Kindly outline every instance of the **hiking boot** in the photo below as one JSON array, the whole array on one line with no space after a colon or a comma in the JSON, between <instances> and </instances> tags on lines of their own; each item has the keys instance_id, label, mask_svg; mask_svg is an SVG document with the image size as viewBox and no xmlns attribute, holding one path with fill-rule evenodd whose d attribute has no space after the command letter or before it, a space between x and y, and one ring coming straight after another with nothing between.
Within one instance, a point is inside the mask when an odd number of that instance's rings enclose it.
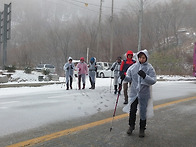
<instances>
[{"instance_id":1,"label":"hiking boot","mask_svg":"<svg viewBox=\"0 0 196 147\"><path fill-rule=\"evenodd\" d=\"M128 104L128 101L126 101L122 104Z\"/></svg>"},{"instance_id":2,"label":"hiking boot","mask_svg":"<svg viewBox=\"0 0 196 147\"><path fill-rule=\"evenodd\" d=\"M67 82L66 86L67 86L66 90L69 90L69 84Z\"/></svg>"},{"instance_id":3,"label":"hiking boot","mask_svg":"<svg viewBox=\"0 0 196 147\"><path fill-rule=\"evenodd\" d=\"M80 90L81 89L81 85L79 83L78 85L78 89Z\"/></svg>"},{"instance_id":4,"label":"hiking boot","mask_svg":"<svg viewBox=\"0 0 196 147\"><path fill-rule=\"evenodd\" d=\"M114 85L114 91L115 89L114 94L117 94L117 85Z\"/></svg>"},{"instance_id":5,"label":"hiking boot","mask_svg":"<svg viewBox=\"0 0 196 147\"><path fill-rule=\"evenodd\" d=\"M127 134L130 135L131 135L134 129L135 128L130 126L128 130L127 129Z\"/></svg>"},{"instance_id":6,"label":"hiking boot","mask_svg":"<svg viewBox=\"0 0 196 147\"><path fill-rule=\"evenodd\" d=\"M140 118L140 126L139 137L142 138L145 136L146 122L146 120L141 120Z\"/></svg>"},{"instance_id":7,"label":"hiking boot","mask_svg":"<svg viewBox=\"0 0 196 147\"><path fill-rule=\"evenodd\" d=\"M95 83L92 84L92 89L95 89Z\"/></svg>"},{"instance_id":8,"label":"hiking boot","mask_svg":"<svg viewBox=\"0 0 196 147\"><path fill-rule=\"evenodd\" d=\"M139 134L140 139L141 138L145 137L145 133L144 129L140 129Z\"/></svg>"},{"instance_id":9,"label":"hiking boot","mask_svg":"<svg viewBox=\"0 0 196 147\"><path fill-rule=\"evenodd\" d=\"M85 89L85 85L84 83L82 89Z\"/></svg>"}]
</instances>

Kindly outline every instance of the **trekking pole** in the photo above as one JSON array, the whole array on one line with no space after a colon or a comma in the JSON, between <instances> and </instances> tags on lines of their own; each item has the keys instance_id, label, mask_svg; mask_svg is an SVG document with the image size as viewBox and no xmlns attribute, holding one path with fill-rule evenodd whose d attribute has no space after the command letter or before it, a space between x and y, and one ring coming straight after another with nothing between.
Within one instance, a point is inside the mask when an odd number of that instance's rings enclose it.
<instances>
[{"instance_id":1,"label":"trekking pole","mask_svg":"<svg viewBox=\"0 0 196 147\"><path fill-rule=\"evenodd\" d=\"M112 81L112 73L111 71L111 75L110 88L110 93L111 93Z\"/></svg>"},{"instance_id":2,"label":"trekking pole","mask_svg":"<svg viewBox=\"0 0 196 147\"><path fill-rule=\"evenodd\" d=\"M119 89L117 97L115 106L113 114L113 118L111 124L110 133L112 130L113 126L113 122L115 115L118 102L120 93L122 86L122 81L120 85L119 83Z\"/></svg>"},{"instance_id":3,"label":"trekking pole","mask_svg":"<svg viewBox=\"0 0 196 147\"><path fill-rule=\"evenodd\" d=\"M76 86L76 90L77 90L78 82L77 80L78 76L76 78L76 75L74 75L75 79Z\"/></svg>"},{"instance_id":4,"label":"trekking pole","mask_svg":"<svg viewBox=\"0 0 196 147\"><path fill-rule=\"evenodd\" d=\"M64 77L61 85L61 89L64 85L64 88L65 86L64 82L65 84L65 76Z\"/></svg>"},{"instance_id":5,"label":"trekking pole","mask_svg":"<svg viewBox=\"0 0 196 147\"><path fill-rule=\"evenodd\" d=\"M111 76L110 87L110 94L111 92L112 82L112 78Z\"/></svg>"}]
</instances>

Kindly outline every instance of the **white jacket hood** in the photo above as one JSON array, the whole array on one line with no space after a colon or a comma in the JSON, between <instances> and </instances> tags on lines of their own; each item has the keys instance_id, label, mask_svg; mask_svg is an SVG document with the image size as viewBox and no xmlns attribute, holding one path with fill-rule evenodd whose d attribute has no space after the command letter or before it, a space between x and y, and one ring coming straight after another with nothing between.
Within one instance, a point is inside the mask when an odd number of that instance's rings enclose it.
<instances>
[{"instance_id":1,"label":"white jacket hood","mask_svg":"<svg viewBox=\"0 0 196 147\"><path fill-rule=\"evenodd\" d=\"M72 57L69 57L68 60L69 62L70 59L73 60Z\"/></svg>"},{"instance_id":2,"label":"white jacket hood","mask_svg":"<svg viewBox=\"0 0 196 147\"><path fill-rule=\"evenodd\" d=\"M147 58L146 63L148 62L149 55L147 50L145 49L140 51L137 53L137 61L139 57L138 56L141 52L142 53L145 54L146 58Z\"/></svg>"}]
</instances>

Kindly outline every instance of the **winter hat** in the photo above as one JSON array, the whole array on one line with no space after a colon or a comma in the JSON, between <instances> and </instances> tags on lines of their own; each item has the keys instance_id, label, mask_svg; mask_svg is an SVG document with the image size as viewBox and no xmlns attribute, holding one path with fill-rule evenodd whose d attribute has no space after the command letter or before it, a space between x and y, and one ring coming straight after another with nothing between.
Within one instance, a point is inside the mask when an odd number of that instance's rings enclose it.
<instances>
[{"instance_id":1,"label":"winter hat","mask_svg":"<svg viewBox=\"0 0 196 147\"><path fill-rule=\"evenodd\" d=\"M70 57L69 56L68 61L73 59L71 58L73 57Z\"/></svg>"},{"instance_id":2,"label":"winter hat","mask_svg":"<svg viewBox=\"0 0 196 147\"><path fill-rule=\"evenodd\" d=\"M95 60L93 56L90 60L90 61L92 64Z\"/></svg>"},{"instance_id":3,"label":"winter hat","mask_svg":"<svg viewBox=\"0 0 196 147\"><path fill-rule=\"evenodd\" d=\"M128 50L126 56L128 57L129 54L133 55L133 52L130 50Z\"/></svg>"},{"instance_id":4,"label":"winter hat","mask_svg":"<svg viewBox=\"0 0 196 147\"><path fill-rule=\"evenodd\" d=\"M121 60L122 59L119 55L117 58L117 60Z\"/></svg>"},{"instance_id":5,"label":"winter hat","mask_svg":"<svg viewBox=\"0 0 196 147\"><path fill-rule=\"evenodd\" d=\"M81 57L80 60L84 60L84 57Z\"/></svg>"}]
</instances>

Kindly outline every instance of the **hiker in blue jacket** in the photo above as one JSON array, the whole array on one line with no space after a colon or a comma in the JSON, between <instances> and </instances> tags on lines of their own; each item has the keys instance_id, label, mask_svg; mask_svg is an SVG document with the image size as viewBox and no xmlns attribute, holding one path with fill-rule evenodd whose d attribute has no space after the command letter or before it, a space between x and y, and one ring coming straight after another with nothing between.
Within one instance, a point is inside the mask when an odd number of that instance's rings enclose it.
<instances>
[{"instance_id":1,"label":"hiker in blue jacket","mask_svg":"<svg viewBox=\"0 0 196 147\"><path fill-rule=\"evenodd\" d=\"M89 78L91 86L89 89L93 89L91 90L95 89L95 81L97 68L96 65L96 61L95 57L92 57L90 60L89 67L88 65L89 69Z\"/></svg>"}]
</instances>

